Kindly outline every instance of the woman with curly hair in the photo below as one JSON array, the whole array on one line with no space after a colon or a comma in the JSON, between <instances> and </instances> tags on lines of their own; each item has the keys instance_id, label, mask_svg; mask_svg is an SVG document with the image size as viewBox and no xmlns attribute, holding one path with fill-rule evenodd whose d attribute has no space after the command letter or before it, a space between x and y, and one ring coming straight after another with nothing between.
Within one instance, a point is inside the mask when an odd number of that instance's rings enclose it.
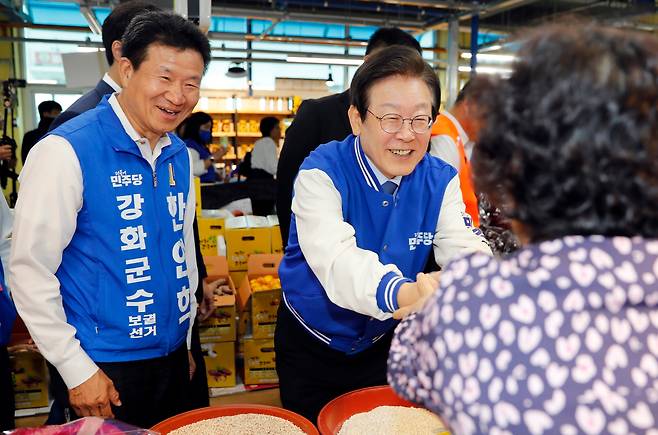
<instances>
[{"instance_id":1,"label":"woman with curly hair","mask_svg":"<svg viewBox=\"0 0 658 435\"><path fill-rule=\"evenodd\" d=\"M399 394L440 414L457 434L533 433L594 434L654 433L658 423L658 174L658 40L650 35L614 30L589 24L545 26L528 35L510 76L482 96L487 124L474 151L473 164L476 186L509 216L522 246L518 252L499 260L474 253L448 264L437 283L424 277L423 286L439 286L420 312L407 318L397 329L389 358L389 382Z\"/></svg>"}]
</instances>

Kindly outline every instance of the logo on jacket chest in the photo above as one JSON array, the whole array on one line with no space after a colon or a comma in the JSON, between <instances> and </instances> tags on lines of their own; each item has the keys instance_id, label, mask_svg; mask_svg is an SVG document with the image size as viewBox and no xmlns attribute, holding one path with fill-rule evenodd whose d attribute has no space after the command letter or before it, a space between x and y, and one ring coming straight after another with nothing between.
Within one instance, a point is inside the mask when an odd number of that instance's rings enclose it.
<instances>
[{"instance_id":1,"label":"logo on jacket chest","mask_svg":"<svg viewBox=\"0 0 658 435\"><path fill-rule=\"evenodd\" d=\"M415 232L412 237L409 238L409 250L411 251L416 249L417 247L422 245L429 246L431 245L433 240L434 234L433 232Z\"/></svg>"}]
</instances>

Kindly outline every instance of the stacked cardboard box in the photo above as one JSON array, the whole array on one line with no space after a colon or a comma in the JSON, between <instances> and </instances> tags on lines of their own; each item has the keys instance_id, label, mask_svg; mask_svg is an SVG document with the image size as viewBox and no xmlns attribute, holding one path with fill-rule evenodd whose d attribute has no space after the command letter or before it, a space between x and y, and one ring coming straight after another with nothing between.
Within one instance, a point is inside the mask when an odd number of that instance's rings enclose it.
<instances>
[{"instance_id":1,"label":"stacked cardboard box","mask_svg":"<svg viewBox=\"0 0 658 435\"><path fill-rule=\"evenodd\" d=\"M16 409L37 408L48 406L48 375L44 358L38 352L28 351L10 353L10 363L14 385L15 405Z\"/></svg>"},{"instance_id":2,"label":"stacked cardboard box","mask_svg":"<svg viewBox=\"0 0 658 435\"><path fill-rule=\"evenodd\" d=\"M237 298L239 318L238 332L243 344L244 364L244 381L246 385L254 384L277 383L278 379L276 372L274 346L274 333L279 305L281 298L281 290L278 278L278 267L282 257L280 254L257 254L249 256L247 274L240 285ZM240 333L245 333L241 338Z\"/></svg>"},{"instance_id":3,"label":"stacked cardboard box","mask_svg":"<svg viewBox=\"0 0 658 435\"><path fill-rule=\"evenodd\" d=\"M226 248L224 238L225 220L222 218L213 218L197 217L201 252L203 256L226 256Z\"/></svg>"},{"instance_id":4,"label":"stacked cardboard box","mask_svg":"<svg viewBox=\"0 0 658 435\"><path fill-rule=\"evenodd\" d=\"M236 328L235 286L229 275L227 262L225 257L217 256L204 256L204 261L208 274L207 281L212 282L223 278L234 292L230 295L215 296L215 303L217 307L208 319L199 324L199 332L206 368L209 388L236 386L235 350Z\"/></svg>"}]
</instances>

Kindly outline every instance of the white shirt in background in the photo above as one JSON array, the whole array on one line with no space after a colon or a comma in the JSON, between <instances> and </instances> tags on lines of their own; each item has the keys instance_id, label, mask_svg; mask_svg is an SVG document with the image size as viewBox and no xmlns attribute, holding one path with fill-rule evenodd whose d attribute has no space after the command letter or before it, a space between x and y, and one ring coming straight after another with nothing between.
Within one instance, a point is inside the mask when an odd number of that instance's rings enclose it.
<instances>
[{"instance_id":1,"label":"white shirt in background","mask_svg":"<svg viewBox=\"0 0 658 435\"><path fill-rule=\"evenodd\" d=\"M273 139L269 137L263 137L255 142L254 147L252 151L251 164L252 169L261 169L273 175L276 175L278 160L277 151L277 147Z\"/></svg>"}]
</instances>

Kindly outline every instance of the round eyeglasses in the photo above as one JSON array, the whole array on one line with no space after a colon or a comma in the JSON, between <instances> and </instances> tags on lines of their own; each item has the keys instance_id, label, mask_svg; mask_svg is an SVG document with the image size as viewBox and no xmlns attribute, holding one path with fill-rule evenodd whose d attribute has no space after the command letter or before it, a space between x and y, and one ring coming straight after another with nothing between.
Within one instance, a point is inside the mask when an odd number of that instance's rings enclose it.
<instances>
[{"instance_id":1,"label":"round eyeglasses","mask_svg":"<svg viewBox=\"0 0 658 435\"><path fill-rule=\"evenodd\" d=\"M401 130L405 121L409 121L411 129L415 134L424 134L431 128L433 121L429 115L419 115L412 118L404 118L400 115L396 114L386 114L380 117L376 115L369 109L366 109L369 113L379 120L380 126L383 131L390 134L394 134Z\"/></svg>"}]
</instances>

